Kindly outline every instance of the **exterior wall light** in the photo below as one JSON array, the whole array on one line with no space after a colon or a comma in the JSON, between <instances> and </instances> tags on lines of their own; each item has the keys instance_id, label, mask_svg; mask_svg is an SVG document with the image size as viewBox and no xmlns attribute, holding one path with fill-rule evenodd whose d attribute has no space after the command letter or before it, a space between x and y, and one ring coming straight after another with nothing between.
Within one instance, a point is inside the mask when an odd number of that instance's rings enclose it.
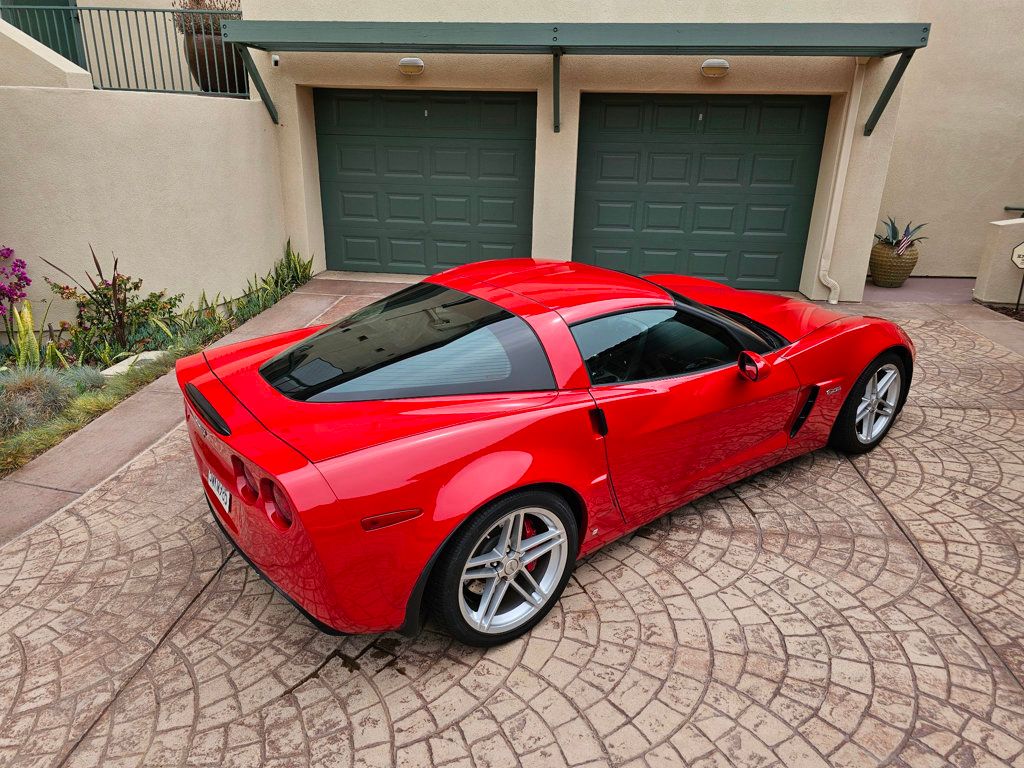
<instances>
[{"instance_id":1,"label":"exterior wall light","mask_svg":"<svg viewBox=\"0 0 1024 768\"><path fill-rule=\"evenodd\" d=\"M404 57L399 61L398 66L399 71L404 75L413 76L420 75L424 72L425 65L422 59L414 57Z\"/></svg>"},{"instance_id":2,"label":"exterior wall light","mask_svg":"<svg viewBox=\"0 0 1024 768\"><path fill-rule=\"evenodd\" d=\"M728 74L730 68L730 64L726 59L707 59L702 63L700 68L701 72L705 77L714 78L721 78Z\"/></svg>"}]
</instances>

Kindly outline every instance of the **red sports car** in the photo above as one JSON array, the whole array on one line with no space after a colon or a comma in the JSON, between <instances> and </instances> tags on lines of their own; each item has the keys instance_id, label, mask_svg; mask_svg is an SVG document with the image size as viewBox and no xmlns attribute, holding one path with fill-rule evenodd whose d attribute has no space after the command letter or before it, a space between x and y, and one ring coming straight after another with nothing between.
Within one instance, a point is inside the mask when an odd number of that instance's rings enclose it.
<instances>
[{"instance_id":1,"label":"red sports car","mask_svg":"<svg viewBox=\"0 0 1024 768\"><path fill-rule=\"evenodd\" d=\"M854 454L870 450L886 435L907 397L914 359L913 343L897 325L879 318L844 316L805 302L671 274L637 277L581 264L517 259L470 264L424 279L327 327L311 327L211 350L179 361L176 374L186 397L186 421L205 491L217 522L246 559L320 628L335 632L418 631L427 614L466 644L494 645L522 634L539 622L558 599L578 558L698 496L826 444Z\"/></svg>"}]
</instances>

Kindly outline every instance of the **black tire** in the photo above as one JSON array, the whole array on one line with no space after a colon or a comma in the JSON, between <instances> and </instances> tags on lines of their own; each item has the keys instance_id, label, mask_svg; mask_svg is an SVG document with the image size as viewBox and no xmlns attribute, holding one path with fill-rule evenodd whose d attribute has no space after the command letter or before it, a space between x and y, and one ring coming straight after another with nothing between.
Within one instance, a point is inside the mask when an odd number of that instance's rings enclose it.
<instances>
[{"instance_id":1,"label":"black tire","mask_svg":"<svg viewBox=\"0 0 1024 768\"><path fill-rule=\"evenodd\" d=\"M903 359L895 352L889 351L879 356L866 367L849 392L833 426L829 443L833 448L848 454L862 454L873 450L887 434L897 419L906 399L909 386L908 373ZM875 438L866 442L857 435L856 413L864 395L868 383L882 367L892 365L900 374L900 390L895 412Z\"/></svg>"},{"instance_id":2,"label":"black tire","mask_svg":"<svg viewBox=\"0 0 1024 768\"><path fill-rule=\"evenodd\" d=\"M568 504L560 496L544 491L528 490L511 494L483 507L466 522L447 546L432 573L428 604L433 618L454 638L468 645L483 647L499 645L527 633L544 618L560 597L574 569L578 547L578 532L576 520ZM538 508L557 518L565 532L565 558L563 572L541 606L531 609L537 611L522 623L507 631L482 631L468 622L460 603L463 587L463 571L484 536L509 514L527 508ZM507 586L506 600L514 601L522 599ZM562 562L559 556L552 578L557 574L557 563Z\"/></svg>"}]
</instances>

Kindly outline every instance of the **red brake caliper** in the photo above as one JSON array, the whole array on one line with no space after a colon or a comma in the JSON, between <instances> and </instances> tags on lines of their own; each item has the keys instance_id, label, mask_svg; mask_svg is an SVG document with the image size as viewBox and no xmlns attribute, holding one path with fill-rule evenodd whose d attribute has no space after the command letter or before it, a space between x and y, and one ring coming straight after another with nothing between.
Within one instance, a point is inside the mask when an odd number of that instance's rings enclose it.
<instances>
[{"instance_id":1,"label":"red brake caliper","mask_svg":"<svg viewBox=\"0 0 1024 768\"><path fill-rule=\"evenodd\" d=\"M536 529L531 519L529 518L525 518L523 528L524 538L530 538L536 534ZM526 565L526 570L532 573L537 566L537 562L535 561Z\"/></svg>"}]
</instances>

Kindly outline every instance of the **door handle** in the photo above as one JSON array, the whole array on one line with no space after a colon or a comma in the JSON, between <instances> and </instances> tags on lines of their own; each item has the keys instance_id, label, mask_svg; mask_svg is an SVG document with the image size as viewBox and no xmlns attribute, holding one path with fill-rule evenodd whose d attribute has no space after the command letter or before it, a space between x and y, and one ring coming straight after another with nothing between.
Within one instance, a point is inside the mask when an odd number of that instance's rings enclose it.
<instances>
[{"instance_id":1,"label":"door handle","mask_svg":"<svg viewBox=\"0 0 1024 768\"><path fill-rule=\"evenodd\" d=\"M600 407L596 407L590 410L590 415L593 426L596 432L602 437L608 435L608 425L605 413Z\"/></svg>"}]
</instances>

